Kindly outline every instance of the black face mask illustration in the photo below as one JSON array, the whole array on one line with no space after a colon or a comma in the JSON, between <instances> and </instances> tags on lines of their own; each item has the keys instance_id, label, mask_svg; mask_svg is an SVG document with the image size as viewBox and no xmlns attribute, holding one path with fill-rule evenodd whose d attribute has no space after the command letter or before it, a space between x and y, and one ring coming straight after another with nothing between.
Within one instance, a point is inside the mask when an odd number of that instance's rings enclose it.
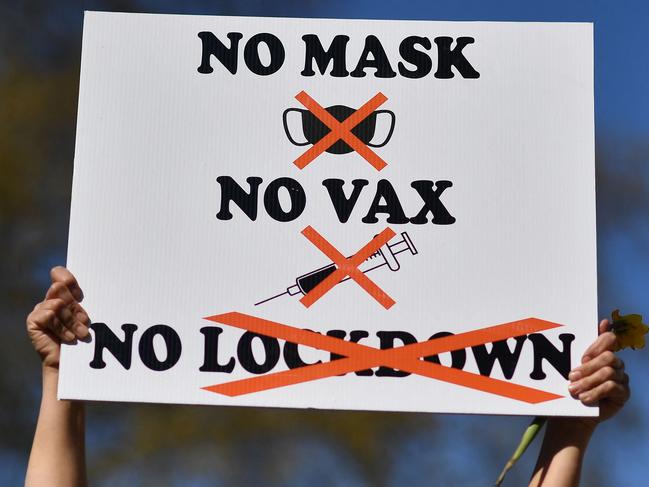
<instances>
[{"instance_id":1,"label":"black face mask illustration","mask_svg":"<svg viewBox=\"0 0 649 487\"><path fill-rule=\"evenodd\" d=\"M330 132L330 128L307 109L290 108L283 111L283 123L286 134L290 142L298 147L316 143ZM393 133L395 122L395 116L393 112L388 110L377 110L369 115L350 131L365 144L370 147L376 148L385 146L389 141ZM293 112L299 113L301 117L301 128L305 141L299 142L292 136L289 127L289 115ZM336 105L324 109L341 123L357 110L343 105ZM354 151L344 140L338 140L325 151L332 154L344 154ZM389 126L381 123L383 130L381 135L377 135L377 119L381 116L389 116ZM376 134L381 140L372 142Z\"/></svg>"}]
</instances>

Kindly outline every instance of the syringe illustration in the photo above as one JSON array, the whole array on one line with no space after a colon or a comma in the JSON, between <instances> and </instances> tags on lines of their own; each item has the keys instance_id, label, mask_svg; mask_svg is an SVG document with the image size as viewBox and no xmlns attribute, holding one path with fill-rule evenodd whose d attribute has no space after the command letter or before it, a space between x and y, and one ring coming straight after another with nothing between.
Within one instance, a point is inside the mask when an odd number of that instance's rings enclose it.
<instances>
[{"instance_id":1,"label":"syringe illustration","mask_svg":"<svg viewBox=\"0 0 649 487\"><path fill-rule=\"evenodd\" d=\"M397 271L401 268L396 256L402 252L409 251L415 256L418 252L406 231L400 234L402 239L392 244L388 243L384 245L367 259L359 265L358 269L365 273L386 266L392 271ZM261 301L255 304L255 306L260 305L274 299L285 295L294 296L298 294L305 295L336 270L338 267L333 263L312 271L296 278L296 284L289 287L284 292ZM339 282L347 281L351 278L347 276Z\"/></svg>"}]
</instances>

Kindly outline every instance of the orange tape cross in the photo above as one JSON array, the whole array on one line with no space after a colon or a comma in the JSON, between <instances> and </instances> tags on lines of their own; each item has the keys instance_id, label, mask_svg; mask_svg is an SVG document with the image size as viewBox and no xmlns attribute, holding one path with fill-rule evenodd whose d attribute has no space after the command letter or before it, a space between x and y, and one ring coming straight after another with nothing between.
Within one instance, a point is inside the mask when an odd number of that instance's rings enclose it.
<instances>
[{"instance_id":1,"label":"orange tape cross","mask_svg":"<svg viewBox=\"0 0 649 487\"><path fill-rule=\"evenodd\" d=\"M330 132L311 147L294 162L297 167L302 169L339 140L343 140L376 169L380 171L388 164L350 131L369 116L388 98L380 92L372 98L342 122L339 121L328 112L303 90L294 97L317 118L330 129Z\"/></svg>"},{"instance_id":2,"label":"orange tape cross","mask_svg":"<svg viewBox=\"0 0 649 487\"><path fill-rule=\"evenodd\" d=\"M345 358L284 371L203 387L204 390L232 397L321 379L383 365L422 376L533 404L549 401L563 397L549 392L421 360L420 358L514 337L558 327L563 325L535 318L530 318L385 350L379 349L252 316L236 312L232 312L204 318L211 321L239 328L263 335L343 355Z\"/></svg>"},{"instance_id":3,"label":"orange tape cross","mask_svg":"<svg viewBox=\"0 0 649 487\"><path fill-rule=\"evenodd\" d=\"M307 226L301 233L329 258L338 268L299 300L307 309L326 293L348 276L356 282L387 310L395 304L394 300L360 270L357 267L397 234L389 228L385 229L351 257L347 258L342 254L311 226Z\"/></svg>"}]
</instances>

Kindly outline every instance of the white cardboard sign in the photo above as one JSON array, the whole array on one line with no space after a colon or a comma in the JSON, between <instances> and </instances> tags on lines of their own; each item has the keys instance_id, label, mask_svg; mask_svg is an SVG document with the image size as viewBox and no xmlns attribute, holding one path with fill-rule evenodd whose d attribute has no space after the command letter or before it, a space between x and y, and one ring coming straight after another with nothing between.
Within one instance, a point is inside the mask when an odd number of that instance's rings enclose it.
<instances>
[{"instance_id":1,"label":"white cardboard sign","mask_svg":"<svg viewBox=\"0 0 649 487\"><path fill-rule=\"evenodd\" d=\"M87 13L85 17L68 260L86 295L84 304L92 319L93 341L63 347L59 397L76 399L311 408L559 415L595 415L597 408L587 408L568 396L566 375L597 335L592 32L591 24L333 20Z\"/></svg>"}]
</instances>

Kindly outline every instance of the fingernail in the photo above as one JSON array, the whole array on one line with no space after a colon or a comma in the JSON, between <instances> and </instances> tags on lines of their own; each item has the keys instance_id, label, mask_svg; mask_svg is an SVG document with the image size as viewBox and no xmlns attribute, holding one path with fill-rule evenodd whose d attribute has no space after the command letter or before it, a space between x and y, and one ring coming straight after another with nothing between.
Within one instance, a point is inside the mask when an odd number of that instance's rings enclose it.
<instances>
[{"instance_id":1,"label":"fingernail","mask_svg":"<svg viewBox=\"0 0 649 487\"><path fill-rule=\"evenodd\" d=\"M580 379L581 377L581 372L578 370L574 370L570 372L568 378L571 382L574 382Z\"/></svg>"},{"instance_id":2,"label":"fingernail","mask_svg":"<svg viewBox=\"0 0 649 487\"><path fill-rule=\"evenodd\" d=\"M74 327L74 331L76 335L80 338L81 338L85 337L88 333L88 332L87 328L80 324L76 324Z\"/></svg>"},{"instance_id":3,"label":"fingernail","mask_svg":"<svg viewBox=\"0 0 649 487\"><path fill-rule=\"evenodd\" d=\"M590 394L586 393L583 393L579 395L579 400L583 402L588 402L590 399Z\"/></svg>"},{"instance_id":4,"label":"fingernail","mask_svg":"<svg viewBox=\"0 0 649 487\"><path fill-rule=\"evenodd\" d=\"M578 391L580 387L580 383L574 382L568 386L569 391L573 394L574 394Z\"/></svg>"},{"instance_id":5,"label":"fingernail","mask_svg":"<svg viewBox=\"0 0 649 487\"><path fill-rule=\"evenodd\" d=\"M75 334L68 330L67 329L64 333L64 338L69 341L76 339L76 338Z\"/></svg>"}]
</instances>

